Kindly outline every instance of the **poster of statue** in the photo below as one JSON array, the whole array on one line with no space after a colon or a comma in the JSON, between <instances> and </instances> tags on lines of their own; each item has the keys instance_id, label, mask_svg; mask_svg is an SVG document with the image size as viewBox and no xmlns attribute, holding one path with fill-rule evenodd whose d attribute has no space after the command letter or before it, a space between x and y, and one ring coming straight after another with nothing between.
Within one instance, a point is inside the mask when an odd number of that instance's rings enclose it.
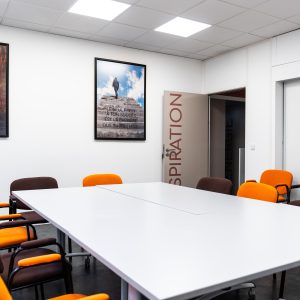
<instances>
[{"instance_id":1,"label":"poster of statue","mask_svg":"<svg viewBox=\"0 0 300 300\"><path fill-rule=\"evenodd\" d=\"M9 54L9 46L8 44L0 43L0 137L8 137L8 74Z\"/></svg>"},{"instance_id":2,"label":"poster of statue","mask_svg":"<svg viewBox=\"0 0 300 300\"><path fill-rule=\"evenodd\" d=\"M99 58L95 58L95 139L122 140L146 140L146 129L145 125L146 117L146 66L141 64L118 61Z\"/></svg>"}]
</instances>

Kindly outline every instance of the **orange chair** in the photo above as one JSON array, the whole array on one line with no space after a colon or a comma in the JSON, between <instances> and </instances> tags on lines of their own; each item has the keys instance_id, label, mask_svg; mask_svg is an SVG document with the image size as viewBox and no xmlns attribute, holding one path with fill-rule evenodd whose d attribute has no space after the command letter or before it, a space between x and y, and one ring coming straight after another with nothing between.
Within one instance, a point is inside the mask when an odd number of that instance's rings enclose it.
<instances>
[{"instance_id":1,"label":"orange chair","mask_svg":"<svg viewBox=\"0 0 300 300\"><path fill-rule=\"evenodd\" d=\"M123 184L122 179L119 175L115 174L91 174L93 175L89 175L83 178L83 185L84 187L89 186L101 185L114 184Z\"/></svg>"},{"instance_id":2,"label":"orange chair","mask_svg":"<svg viewBox=\"0 0 300 300\"><path fill-rule=\"evenodd\" d=\"M263 183L251 182L246 182L239 187L237 194L237 196L266 201L276 203L278 202L278 190L274 186ZM285 281L286 271L282 272L280 287L279 295L279 299L283 298L284 287ZM276 274L273 274L273 279L276 280Z\"/></svg>"},{"instance_id":3,"label":"orange chair","mask_svg":"<svg viewBox=\"0 0 300 300\"><path fill-rule=\"evenodd\" d=\"M31 258L23 259L18 262L19 268L25 268L36 267L39 265L50 263L61 259L60 255L58 254L53 254L51 255L47 255ZM105 294L101 293L103 294L97 294L90 296L86 296L82 294L69 294L52 298L48 300L73 300L77 299L88 300L109 300L109 295ZM8 289L0 275L0 300L13 300L13 299ZM4 272L3 271L3 265L1 259L0 260L0 273Z\"/></svg>"},{"instance_id":4,"label":"orange chair","mask_svg":"<svg viewBox=\"0 0 300 300\"><path fill-rule=\"evenodd\" d=\"M9 214L5 215L0 215L0 221L7 221L0 223L0 250L7 249L15 248L19 246L23 242L30 240L35 240L37 237L36 231L30 222L24 219L21 214Z\"/></svg>"},{"instance_id":5,"label":"orange chair","mask_svg":"<svg viewBox=\"0 0 300 300\"><path fill-rule=\"evenodd\" d=\"M290 201L290 192L292 184L293 178L293 176L291 172L284 170L283 170L270 169L263 172L260 179L260 183L262 183L270 185L276 188L278 193L278 197L276 202L285 202L289 203Z\"/></svg>"},{"instance_id":6,"label":"orange chair","mask_svg":"<svg viewBox=\"0 0 300 300\"><path fill-rule=\"evenodd\" d=\"M83 187L93 186L98 185L117 184L121 184L123 183L122 179L119 175L115 174L92 174L83 178L82 185L83 183ZM85 263L86 268L89 268L90 262L90 254L86 252L82 252L75 255L72 255L74 256L86 256ZM72 242L70 238L68 236L68 252L72 254ZM72 262L72 257L73 256L69 256L69 261Z\"/></svg>"},{"instance_id":7,"label":"orange chair","mask_svg":"<svg viewBox=\"0 0 300 300\"><path fill-rule=\"evenodd\" d=\"M277 203L278 193L276 189L276 188L267 184L254 182L246 182L239 187L237 194L237 196L242 197L251 198L251 199L267 201Z\"/></svg>"}]
</instances>

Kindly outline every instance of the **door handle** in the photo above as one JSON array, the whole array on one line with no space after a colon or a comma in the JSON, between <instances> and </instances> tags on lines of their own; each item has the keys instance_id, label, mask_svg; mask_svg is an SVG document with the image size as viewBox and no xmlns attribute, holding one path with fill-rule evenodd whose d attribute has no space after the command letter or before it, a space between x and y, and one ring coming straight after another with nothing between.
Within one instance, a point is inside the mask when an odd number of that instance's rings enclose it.
<instances>
[{"instance_id":1,"label":"door handle","mask_svg":"<svg viewBox=\"0 0 300 300\"><path fill-rule=\"evenodd\" d=\"M170 153L170 149L166 148L165 152L166 152L165 156L168 157L170 156L169 151Z\"/></svg>"}]
</instances>

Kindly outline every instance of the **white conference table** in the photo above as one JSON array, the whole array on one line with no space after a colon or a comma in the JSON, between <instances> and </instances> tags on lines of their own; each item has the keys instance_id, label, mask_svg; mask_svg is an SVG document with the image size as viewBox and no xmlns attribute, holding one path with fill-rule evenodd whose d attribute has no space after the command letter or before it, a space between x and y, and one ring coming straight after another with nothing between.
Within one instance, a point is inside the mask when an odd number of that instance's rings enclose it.
<instances>
[{"instance_id":1,"label":"white conference table","mask_svg":"<svg viewBox=\"0 0 300 300\"><path fill-rule=\"evenodd\" d=\"M197 190L160 183L146 183L144 184L130 184L84 188L64 188L48 190L18 191L12 193L27 205L35 210L60 230L69 236L129 284L142 294L151 299L176 300L187 299L228 287L300 265L300 240L297 236L300 225L300 208L275 204Z\"/></svg>"}]
</instances>

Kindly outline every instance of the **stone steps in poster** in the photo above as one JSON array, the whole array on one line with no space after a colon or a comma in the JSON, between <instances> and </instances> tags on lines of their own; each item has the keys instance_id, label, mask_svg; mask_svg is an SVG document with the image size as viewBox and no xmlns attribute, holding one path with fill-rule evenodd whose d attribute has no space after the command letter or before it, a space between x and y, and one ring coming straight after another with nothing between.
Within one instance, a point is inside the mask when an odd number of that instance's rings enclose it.
<instances>
[{"instance_id":1,"label":"stone steps in poster","mask_svg":"<svg viewBox=\"0 0 300 300\"><path fill-rule=\"evenodd\" d=\"M97 109L97 137L102 138L117 138L132 139L130 138L138 139L144 137L144 109L135 99L126 97L103 96L100 100Z\"/></svg>"}]
</instances>

